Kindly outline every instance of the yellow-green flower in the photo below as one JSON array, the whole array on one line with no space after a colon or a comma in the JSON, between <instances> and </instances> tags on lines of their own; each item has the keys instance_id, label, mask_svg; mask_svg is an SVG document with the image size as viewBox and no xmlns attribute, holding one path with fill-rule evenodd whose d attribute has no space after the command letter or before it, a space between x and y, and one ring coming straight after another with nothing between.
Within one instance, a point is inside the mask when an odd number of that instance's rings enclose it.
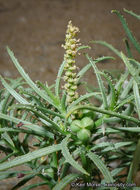
<instances>
[{"instance_id":1,"label":"yellow-green flower","mask_svg":"<svg viewBox=\"0 0 140 190\"><path fill-rule=\"evenodd\" d=\"M65 74L64 79L65 83L64 88L66 90L67 96L67 103L69 104L71 103L78 98L78 93L76 92L77 88L77 75L76 70L77 68L75 64L75 57L77 52L77 48L78 48L80 44L79 41L80 41L78 38L78 41L75 37L79 31L79 28L74 26L73 26L71 21L69 21L67 28L65 41L65 45L62 45L62 46L66 51L65 56L64 54L65 68L64 66Z\"/></svg>"}]
</instances>

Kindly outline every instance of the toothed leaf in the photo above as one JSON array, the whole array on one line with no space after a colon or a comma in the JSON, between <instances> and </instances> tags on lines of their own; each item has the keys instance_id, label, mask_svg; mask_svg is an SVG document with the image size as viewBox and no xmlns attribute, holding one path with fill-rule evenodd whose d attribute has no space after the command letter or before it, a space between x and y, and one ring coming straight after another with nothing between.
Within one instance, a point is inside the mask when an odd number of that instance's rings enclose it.
<instances>
[{"instance_id":1,"label":"toothed leaf","mask_svg":"<svg viewBox=\"0 0 140 190\"><path fill-rule=\"evenodd\" d=\"M67 146L68 142L69 136L67 137L63 140L61 144L63 146L61 147L62 153L67 163L68 162L70 164L76 169L86 175L89 175L84 168L83 169L81 165L79 165L79 163L74 160L71 155Z\"/></svg>"},{"instance_id":2,"label":"toothed leaf","mask_svg":"<svg viewBox=\"0 0 140 190\"><path fill-rule=\"evenodd\" d=\"M140 53L140 45L138 41L137 41L128 27L128 26L124 17L123 18L123 14L122 16L119 11L115 10L112 10L112 13L114 13L118 16L120 20L127 35L130 40L139 53Z\"/></svg>"}]
</instances>

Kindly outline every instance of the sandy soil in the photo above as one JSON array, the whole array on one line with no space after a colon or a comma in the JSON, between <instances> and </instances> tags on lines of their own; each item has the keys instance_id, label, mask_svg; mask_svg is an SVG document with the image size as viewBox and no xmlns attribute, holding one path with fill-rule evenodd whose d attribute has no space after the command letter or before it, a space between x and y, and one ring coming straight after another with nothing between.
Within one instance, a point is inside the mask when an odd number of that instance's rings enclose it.
<instances>
[{"instance_id":1,"label":"sandy soil","mask_svg":"<svg viewBox=\"0 0 140 190\"><path fill-rule=\"evenodd\" d=\"M123 7L129 10L132 10L138 14L140 14L140 0L71 0L28 0L0 0L0 74L6 77L15 77L20 76L10 60L5 48L8 45L14 52L20 63L32 78L34 80L48 81L51 85L55 80L58 69L63 59L64 50L60 46L64 42L66 27L69 20L72 20L73 24L79 27L81 32L79 34L82 44L87 45L92 40L103 40L110 43L120 50L124 51L125 47L124 43L122 39L126 37L119 20L116 15L110 13L112 9L116 9L122 11ZM106 48L99 45L92 45L92 49L88 52L95 58L104 55L115 55ZM139 31L140 25L139 21L125 13L124 14L131 29L134 33L137 39L140 41L140 35ZM120 70L124 68L123 64L120 59L116 59L115 61L111 62L98 63L99 68L111 70L117 69ZM88 63L84 56L82 55L77 59L77 63L80 68ZM10 185L5 187L5 183L1 183L0 190L10 190L12 184L17 182L12 181ZM86 80L95 85L94 75L91 71ZM132 50L136 58L140 59L136 51Z\"/></svg>"}]
</instances>

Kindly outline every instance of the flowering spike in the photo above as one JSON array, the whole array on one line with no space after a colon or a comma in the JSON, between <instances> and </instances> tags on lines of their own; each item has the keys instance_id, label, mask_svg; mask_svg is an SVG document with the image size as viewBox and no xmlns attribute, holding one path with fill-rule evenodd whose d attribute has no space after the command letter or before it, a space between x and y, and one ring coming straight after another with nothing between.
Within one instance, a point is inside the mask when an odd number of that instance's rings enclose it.
<instances>
[{"instance_id":1,"label":"flowering spike","mask_svg":"<svg viewBox=\"0 0 140 190\"><path fill-rule=\"evenodd\" d=\"M75 38L76 34L79 32L79 28L74 26L73 26L71 21L69 21L66 32L65 45L62 45L62 46L66 51L65 55L64 56L64 60L66 63L64 68L65 72L64 81L66 82L64 86L64 90L65 89L67 94L67 98L66 100L69 105L71 103L78 98L78 93L76 92L77 88L77 73L75 72L77 68L75 64L75 57L77 52L77 48L78 48L80 44L79 41L81 40Z\"/></svg>"}]
</instances>

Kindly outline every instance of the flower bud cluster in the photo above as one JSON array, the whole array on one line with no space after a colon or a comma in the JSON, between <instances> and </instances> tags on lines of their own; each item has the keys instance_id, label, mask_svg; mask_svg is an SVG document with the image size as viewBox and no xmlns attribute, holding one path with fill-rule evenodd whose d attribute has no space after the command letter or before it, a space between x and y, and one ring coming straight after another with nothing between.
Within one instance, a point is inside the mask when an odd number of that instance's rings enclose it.
<instances>
[{"instance_id":1,"label":"flower bud cluster","mask_svg":"<svg viewBox=\"0 0 140 190\"><path fill-rule=\"evenodd\" d=\"M67 97L67 103L69 104L71 103L78 98L78 93L76 92L77 88L77 75L76 70L77 68L75 64L75 58L77 51L77 49L80 44L79 41L81 40L75 38L76 34L79 32L79 28L73 26L71 21L69 21L67 28L65 41L65 45L62 45L62 46L66 51L65 56L64 54L64 59L65 63L66 63L64 68L65 72L64 81L66 82L64 86L65 91L66 89Z\"/></svg>"}]
</instances>

